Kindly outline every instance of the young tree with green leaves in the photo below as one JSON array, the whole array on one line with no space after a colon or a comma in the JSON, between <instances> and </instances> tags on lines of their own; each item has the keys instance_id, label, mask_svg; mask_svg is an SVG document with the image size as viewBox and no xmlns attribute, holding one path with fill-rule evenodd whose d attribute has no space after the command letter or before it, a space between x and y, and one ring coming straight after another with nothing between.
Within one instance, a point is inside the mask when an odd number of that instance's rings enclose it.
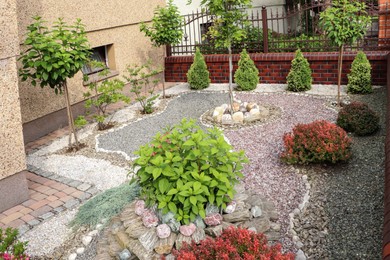
<instances>
[{"instance_id":1,"label":"young tree with green leaves","mask_svg":"<svg viewBox=\"0 0 390 260\"><path fill-rule=\"evenodd\" d=\"M178 44L182 38L183 34L182 27L183 20L177 7L177 6L173 4L173 0L168 0L167 7L161 7L159 6L155 9L153 18L150 26L148 26L143 22L140 27L140 31L145 33L146 36L149 37L153 44L153 45L157 47L169 45ZM163 98L165 98L165 67L164 65L163 78ZM163 59L166 55L166 48L164 48L164 52Z\"/></svg>"},{"instance_id":2,"label":"young tree with green leaves","mask_svg":"<svg viewBox=\"0 0 390 260\"><path fill-rule=\"evenodd\" d=\"M248 26L247 14L243 11L251 6L251 0L202 0L201 5L207 8L211 14L216 17L213 24L209 29L208 33L214 40L216 47L224 47L228 49L229 59L229 92L231 107L233 104L233 87L232 89L233 75L232 50L232 44L235 42L239 42L246 37L246 29L242 29Z\"/></svg>"},{"instance_id":3,"label":"young tree with green leaves","mask_svg":"<svg viewBox=\"0 0 390 260\"><path fill-rule=\"evenodd\" d=\"M68 25L61 18L56 21L50 29L44 26L45 22L38 16L34 18L34 22L27 27L28 33L23 45L28 48L21 54L22 68L18 71L23 82L31 78L31 83L34 87L38 83L42 88L48 86L54 90L56 94L60 93L64 93L66 102L68 121L70 129L69 138L69 147L72 147L72 132L74 136L76 149L79 144L75 130L67 83L67 79L73 77L82 67L88 60L91 52L84 27L79 18L73 25Z\"/></svg>"},{"instance_id":4,"label":"young tree with green leaves","mask_svg":"<svg viewBox=\"0 0 390 260\"><path fill-rule=\"evenodd\" d=\"M338 66L338 104L340 104L340 90L342 66L342 57L345 44L354 44L357 40L362 39L370 24L371 20L366 11L366 6L364 2L353 0L334 0L331 7L328 8L320 14L320 24L329 39L339 47Z\"/></svg>"}]
</instances>

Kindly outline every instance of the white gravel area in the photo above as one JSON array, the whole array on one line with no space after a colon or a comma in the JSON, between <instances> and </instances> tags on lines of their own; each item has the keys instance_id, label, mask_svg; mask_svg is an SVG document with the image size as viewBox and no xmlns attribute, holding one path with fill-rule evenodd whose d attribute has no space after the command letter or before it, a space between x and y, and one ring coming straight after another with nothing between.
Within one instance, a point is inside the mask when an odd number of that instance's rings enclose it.
<instances>
[{"instance_id":1,"label":"white gravel area","mask_svg":"<svg viewBox=\"0 0 390 260\"><path fill-rule=\"evenodd\" d=\"M106 190L117 186L128 180L127 174L129 169L124 168L113 165L111 162L100 159L95 159L80 155L73 156L59 155L42 156L29 156L27 159L27 163L46 171L53 172L59 175L83 182L93 184L100 190Z\"/></svg>"},{"instance_id":2,"label":"white gravel area","mask_svg":"<svg viewBox=\"0 0 390 260\"><path fill-rule=\"evenodd\" d=\"M55 217L39 225L33 229L27 232L20 237L20 241L28 241L26 253L31 256L49 256L53 254L55 248L60 246L68 239L72 232L70 228L68 228L68 224L74 217L78 209L74 209L61 213Z\"/></svg>"}]
</instances>

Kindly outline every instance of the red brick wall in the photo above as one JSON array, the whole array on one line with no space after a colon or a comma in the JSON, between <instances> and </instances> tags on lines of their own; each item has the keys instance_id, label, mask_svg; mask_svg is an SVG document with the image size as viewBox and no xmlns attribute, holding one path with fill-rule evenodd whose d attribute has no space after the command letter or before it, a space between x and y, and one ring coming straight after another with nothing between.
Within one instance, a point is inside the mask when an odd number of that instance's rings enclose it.
<instances>
[{"instance_id":1,"label":"red brick wall","mask_svg":"<svg viewBox=\"0 0 390 260\"><path fill-rule=\"evenodd\" d=\"M291 66L291 61L294 57L294 53L258 53L254 54L250 54L259 70L261 83L286 83L286 78ZM331 52L329 53L304 53L310 64L312 70L313 84L337 84L337 66L338 52ZM165 80L168 82L187 82L186 74L193 60L193 56L172 56L165 59ZM210 74L211 81L214 83L227 83L229 79L228 66L228 55L222 54L217 55L206 55L205 58ZM375 52L371 51L366 53L372 67L372 83L375 85L386 85L387 52ZM344 54L343 63L342 84L347 84L347 73L349 73L351 64L357 52L348 52ZM233 55L234 72L237 68L237 63L240 55Z\"/></svg>"}]
</instances>

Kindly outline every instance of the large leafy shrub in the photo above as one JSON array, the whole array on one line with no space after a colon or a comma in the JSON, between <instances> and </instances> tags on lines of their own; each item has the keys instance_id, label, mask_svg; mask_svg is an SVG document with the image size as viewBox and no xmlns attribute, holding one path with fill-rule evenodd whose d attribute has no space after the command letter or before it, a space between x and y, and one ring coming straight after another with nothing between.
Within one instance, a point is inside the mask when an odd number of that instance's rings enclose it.
<instances>
[{"instance_id":1,"label":"large leafy shrub","mask_svg":"<svg viewBox=\"0 0 390 260\"><path fill-rule=\"evenodd\" d=\"M280 243L269 247L265 235L261 233L257 234L246 229L231 227L224 230L221 235L215 239L209 237L198 244L196 244L193 240L191 244L184 242L180 250L173 250L173 254L177 257L178 260L194 260L201 259L205 260L226 259L233 259L238 260L242 259L249 260L253 259L292 260L294 259L294 255L290 253L285 254L281 253L281 248Z\"/></svg>"},{"instance_id":2,"label":"large leafy shrub","mask_svg":"<svg viewBox=\"0 0 390 260\"><path fill-rule=\"evenodd\" d=\"M238 68L235 73L234 75L235 81L237 84L237 89L240 90L254 90L259 82L259 72L256 66L253 61L250 57L245 49L241 52L240 57L240 59L238 63Z\"/></svg>"},{"instance_id":3,"label":"large leafy shrub","mask_svg":"<svg viewBox=\"0 0 390 260\"><path fill-rule=\"evenodd\" d=\"M359 102L352 102L341 109L338 115L337 121L337 125L343 128L345 131L352 132L360 136L369 135L373 133L379 129L379 116L376 112L369 108L367 104Z\"/></svg>"},{"instance_id":4,"label":"large leafy shrub","mask_svg":"<svg viewBox=\"0 0 390 260\"><path fill-rule=\"evenodd\" d=\"M349 93L358 94L364 94L372 92L371 77L371 65L364 52L359 51L356 56L351 66L351 71L348 75L348 79L347 90Z\"/></svg>"},{"instance_id":5,"label":"large leafy shrub","mask_svg":"<svg viewBox=\"0 0 390 260\"><path fill-rule=\"evenodd\" d=\"M297 92L310 90L311 88L312 79L311 74L312 73L310 67L309 63L300 50L299 48L296 52L295 57L292 61L291 64L291 68L289 73L287 77L287 90Z\"/></svg>"},{"instance_id":6,"label":"large leafy shrub","mask_svg":"<svg viewBox=\"0 0 390 260\"><path fill-rule=\"evenodd\" d=\"M210 83L209 72L207 68L207 66L203 56L200 51L198 47L195 54L193 63L187 73L187 80L189 84L191 89L203 89L208 87Z\"/></svg>"},{"instance_id":7,"label":"large leafy shrub","mask_svg":"<svg viewBox=\"0 0 390 260\"><path fill-rule=\"evenodd\" d=\"M139 157L134 162L133 166L141 188L141 195L149 206L155 205L165 213L169 211L173 212L178 220L186 224L194 220L197 215L205 218L205 207L207 203L213 204L219 207L225 208L227 202L231 201L235 193L234 186L242 176L241 171L243 162L248 161L242 152L232 152L232 147L225 140L220 130L216 128L204 131L192 120L183 119L181 123L155 136L152 142L141 147L136 153Z\"/></svg>"},{"instance_id":8,"label":"large leafy shrub","mask_svg":"<svg viewBox=\"0 0 390 260\"><path fill-rule=\"evenodd\" d=\"M25 247L27 246L27 242L22 242L18 241L17 237L18 235L18 230L16 229L11 228L7 228L4 230L0 228L0 259L6 259L4 260L11 259L29 260L29 257L25 255Z\"/></svg>"},{"instance_id":9,"label":"large leafy shrub","mask_svg":"<svg viewBox=\"0 0 390 260\"><path fill-rule=\"evenodd\" d=\"M290 164L302 164L328 162L335 163L341 161L347 161L351 156L351 140L343 129L332 123L324 120L320 120L307 124L299 124L294 127L292 133L286 133L283 138L285 147L285 151L281 155L282 162L283 161Z\"/></svg>"}]
</instances>

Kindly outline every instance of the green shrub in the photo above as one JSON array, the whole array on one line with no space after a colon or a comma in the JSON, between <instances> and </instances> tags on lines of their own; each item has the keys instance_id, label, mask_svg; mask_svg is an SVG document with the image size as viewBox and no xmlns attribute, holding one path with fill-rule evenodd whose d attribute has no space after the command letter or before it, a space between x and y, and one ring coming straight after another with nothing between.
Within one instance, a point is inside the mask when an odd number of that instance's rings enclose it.
<instances>
[{"instance_id":1,"label":"green shrub","mask_svg":"<svg viewBox=\"0 0 390 260\"><path fill-rule=\"evenodd\" d=\"M285 147L285 149L281 156L282 161L291 164L302 164L328 162L335 163L341 161L347 161L351 156L351 140L343 129L336 125L327 121L320 120L307 124L299 124L294 127L292 133L286 133L283 138Z\"/></svg>"},{"instance_id":2,"label":"green shrub","mask_svg":"<svg viewBox=\"0 0 390 260\"><path fill-rule=\"evenodd\" d=\"M163 134L159 133L154 137L152 142L141 147L136 153L139 157L134 161L133 169L141 187L141 195L148 206L156 205L164 214L170 211L174 213L177 220L187 224L198 216L205 217L205 207L207 203L213 204L219 207L225 208L227 203L234 197L234 186L240 177L244 177L241 173L242 165L247 159L242 152L233 152L231 146L225 140L221 131L216 128L204 131L192 120L183 119L180 124L166 130Z\"/></svg>"},{"instance_id":3,"label":"green shrub","mask_svg":"<svg viewBox=\"0 0 390 260\"><path fill-rule=\"evenodd\" d=\"M296 52L295 57L292 61L291 64L291 68L289 73L287 77L287 90L297 92L310 90L311 88L312 79L311 74L312 73L310 67L309 63L300 50L299 48Z\"/></svg>"},{"instance_id":4,"label":"green shrub","mask_svg":"<svg viewBox=\"0 0 390 260\"><path fill-rule=\"evenodd\" d=\"M198 47L195 54L193 63L187 73L187 80L189 84L191 89L203 89L208 87L210 83L209 72L207 69L207 66L203 56L200 51Z\"/></svg>"},{"instance_id":5,"label":"green shrub","mask_svg":"<svg viewBox=\"0 0 390 260\"><path fill-rule=\"evenodd\" d=\"M22 242L18 241L17 237L18 235L18 230L16 229L10 228L6 228L4 231L1 227L0 230L0 259L18 259L22 260L30 258L24 254L26 245L27 247L27 242Z\"/></svg>"},{"instance_id":6,"label":"green shrub","mask_svg":"<svg viewBox=\"0 0 390 260\"><path fill-rule=\"evenodd\" d=\"M379 120L380 122L379 116L376 112L369 108L367 104L359 102L352 102L342 108L339 112L337 120L337 124L341 127L346 131L350 132L354 132L355 134L360 136L369 135L373 133L379 129Z\"/></svg>"},{"instance_id":7,"label":"green shrub","mask_svg":"<svg viewBox=\"0 0 390 260\"><path fill-rule=\"evenodd\" d=\"M347 90L349 93L358 94L363 94L372 93L371 76L371 67L370 63L363 51L359 51L356 56L351 66L351 71L348 75L348 79Z\"/></svg>"},{"instance_id":8,"label":"green shrub","mask_svg":"<svg viewBox=\"0 0 390 260\"><path fill-rule=\"evenodd\" d=\"M237 83L237 89L240 90L254 90L259 82L259 72L256 66L253 61L248 54L245 49L241 52L240 57L240 59L238 63L238 68L235 73L234 75L235 83Z\"/></svg>"}]
</instances>

